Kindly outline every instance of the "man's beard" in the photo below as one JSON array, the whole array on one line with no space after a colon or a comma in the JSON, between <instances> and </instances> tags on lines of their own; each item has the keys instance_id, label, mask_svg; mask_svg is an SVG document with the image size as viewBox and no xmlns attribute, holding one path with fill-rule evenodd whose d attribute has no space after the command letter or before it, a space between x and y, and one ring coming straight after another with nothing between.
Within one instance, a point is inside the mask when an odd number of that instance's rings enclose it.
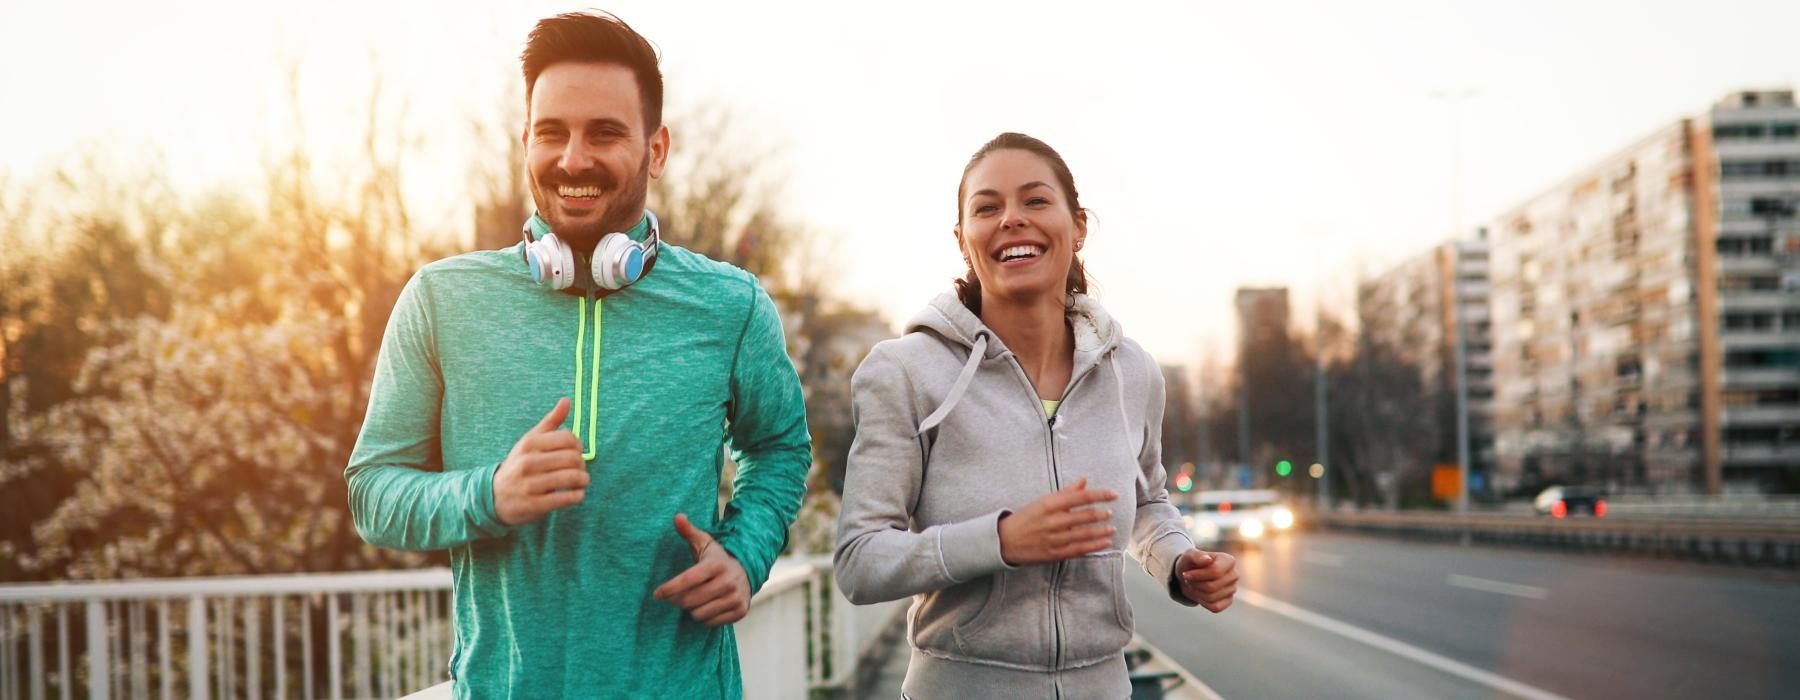
<instances>
[{"instance_id":1,"label":"man's beard","mask_svg":"<svg viewBox=\"0 0 1800 700\"><path fill-rule=\"evenodd\" d=\"M647 193L649 158L647 152L639 170L621 190L620 183L605 170L597 168L591 172L573 176L559 168L552 168L547 178L535 181L534 194L538 210L550 225L552 232L576 251L589 254L606 233L627 231L638 223L643 215ZM557 188L563 185L574 187L595 186L609 199L599 218L592 223L570 222L562 216Z\"/></svg>"}]
</instances>

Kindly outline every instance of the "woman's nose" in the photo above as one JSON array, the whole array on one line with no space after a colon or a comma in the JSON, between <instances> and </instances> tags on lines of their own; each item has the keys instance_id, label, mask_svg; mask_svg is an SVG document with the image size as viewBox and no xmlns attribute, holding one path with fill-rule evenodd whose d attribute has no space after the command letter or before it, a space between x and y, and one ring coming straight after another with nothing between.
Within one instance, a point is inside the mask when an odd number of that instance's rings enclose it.
<instances>
[{"instance_id":1,"label":"woman's nose","mask_svg":"<svg viewBox=\"0 0 1800 700\"><path fill-rule=\"evenodd\" d=\"M1027 224L1022 211L1014 209L1009 207L1005 212L1001 221L1001 228L1005 230L1020 228Z\"/></svg>"}]
</instances>

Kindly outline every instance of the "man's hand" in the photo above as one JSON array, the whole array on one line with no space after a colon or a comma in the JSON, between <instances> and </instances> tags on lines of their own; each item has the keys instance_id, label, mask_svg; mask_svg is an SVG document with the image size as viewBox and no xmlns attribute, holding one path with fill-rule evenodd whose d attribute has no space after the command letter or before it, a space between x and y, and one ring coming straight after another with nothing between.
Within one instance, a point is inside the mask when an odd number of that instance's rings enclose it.
<instances>
[{"instance_id":1,"label":"man's hand","mask_svg":"<svg viewBox=\"0 0 1800 700\"><path fill-rule=\"evenodd\" d=\"M1101 507L1082 508L1094 504L1114 500L1118 495L1107 489L1086 489L1086 479L1082 477L1078 482L1039 499L1019 510L1000 518L998 525L1002 559L1007 565L1018 566L1049 563L1105 550L1110 547L1115 528L1102 522L1111 518L1111 512Z\"/></svg>"},{"instance_id":2,"label":"man's hand","mask_svg":"<svg viewBox=\"0 0 1800 700\"><path fill-rule=\"evenodd\" d=\"M1211 612L1220 613L1229 607L1235 594L1239 576L1235 567L1235 558L1223 552L1207 552L1197 549L1190 549L1178 557L1175 567L1175 572L1182 594Z\"/></svg>"},{"instance_id":3,"label":"man's hand","mask_svg":"<svg viewBox=\"0 0 1800 700\"><path fill-rule=\"evenodd\" d=\"M750 592L747 577L741 564L707 533L693 526L683 514L677 514L674 519L675 529L688 544L696 564L654 590L653 598L665 600L687 611L695 620L713 627L732 623L745 618L750 606Z\"/></svg>"},{"instance_id":4,"label":"man's hand","mask_svg":"<svg viewBox=\"0 0 1800 700\"><path fill-rule=\"evenodd\" d=\"M493 492L495 511L502 524L515 525L538 520L552 511L582 502L590 477L585 467L580 441L570 431L558 429L569 410L570 401L565 397L536 425L517 442L493 477Z\"/></svg>"}]
</instances>

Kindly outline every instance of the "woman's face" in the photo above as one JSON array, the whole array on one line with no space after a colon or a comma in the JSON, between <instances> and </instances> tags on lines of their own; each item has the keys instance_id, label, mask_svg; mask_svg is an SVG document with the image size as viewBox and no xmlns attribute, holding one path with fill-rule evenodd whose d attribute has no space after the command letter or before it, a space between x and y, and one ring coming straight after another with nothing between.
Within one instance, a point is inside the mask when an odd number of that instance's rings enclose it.
<instances>
[{"instance_id":1,"label":"woman's face","mask_svg":"<svg viewBox=\"0 0 1800 700\"><path fill-rule=\"evenodd\" d=\"M981 283L984 294L1027 302L1048 295L1061 302L1075 251L1079 249L1086 234L1085 215L1078 219L1048 162L1025 150L1003 149L992 152L970 170L963 185L962 220L956 232L963 252Z\"/></svg>"}]
</instances>

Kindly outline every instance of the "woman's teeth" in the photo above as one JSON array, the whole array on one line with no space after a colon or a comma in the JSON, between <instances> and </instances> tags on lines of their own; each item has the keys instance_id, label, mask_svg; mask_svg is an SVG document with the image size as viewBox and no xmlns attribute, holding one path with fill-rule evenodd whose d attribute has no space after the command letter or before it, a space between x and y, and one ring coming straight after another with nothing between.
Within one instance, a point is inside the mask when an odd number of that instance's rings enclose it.
<instances>
[{"instance_id":1,"label":"woman's teeth","mask_svg":"<svg viewBox=\"0 0 1800 700\"><path fill-rule=\"evenodd\" d=\"M1030 245L1021 245L1007 248L1001 251L999 257L1000 261L1005 262L1015 259L1035 257L1043 254L1043 248L1038 246Z\"/></svg>"}]
</instances>

